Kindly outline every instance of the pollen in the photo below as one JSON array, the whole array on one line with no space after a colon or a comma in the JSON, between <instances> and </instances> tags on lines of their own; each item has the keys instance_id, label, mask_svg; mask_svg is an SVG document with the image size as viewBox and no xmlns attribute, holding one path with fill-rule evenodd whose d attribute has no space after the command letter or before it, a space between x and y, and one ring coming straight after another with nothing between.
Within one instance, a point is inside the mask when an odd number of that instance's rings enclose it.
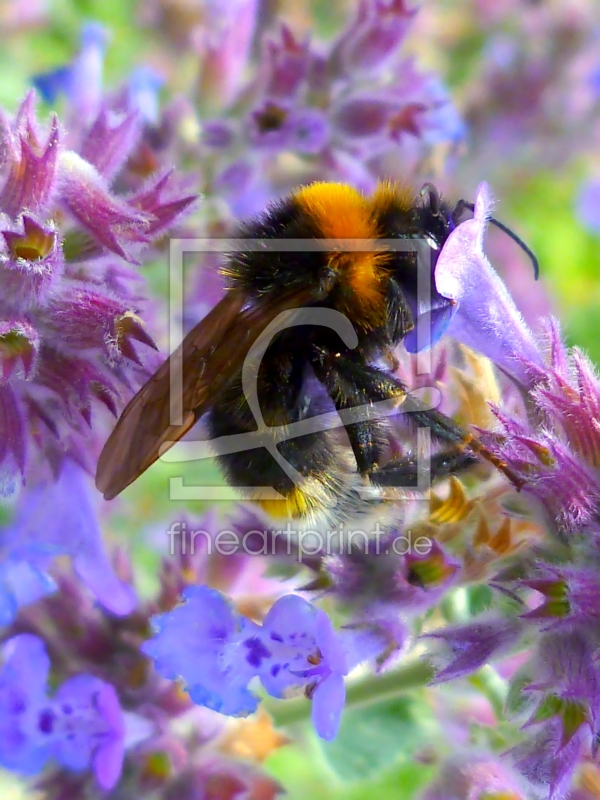
<instances>
[{"instance_id":1,"label":"pollen","mask_svg":"<svg viewBox=\"0 0 600 800\"><path fill-rule=\"evenodd\" d=\"M294 487L286 497L282 499L260 499L257 501L262 509L276 519L280 518L284 519L289 517L293 519L300 518L310 512L311 508L309 497L302 492L298 487Z\"/></svg>"},{"instance_id":2,"label":"pollen","mask_svg":"<svg viewBox=\"0 0 600 800\"><path fill-rule=\"evenodd\" d=\"M262 509L275 519L293 519L310 518L319 513L328 501L328 487L323 485L317 478L306 478L301 487L295 486L281 499L273 499L259 498L254 500Z\"/></svg>"}]
</instances>

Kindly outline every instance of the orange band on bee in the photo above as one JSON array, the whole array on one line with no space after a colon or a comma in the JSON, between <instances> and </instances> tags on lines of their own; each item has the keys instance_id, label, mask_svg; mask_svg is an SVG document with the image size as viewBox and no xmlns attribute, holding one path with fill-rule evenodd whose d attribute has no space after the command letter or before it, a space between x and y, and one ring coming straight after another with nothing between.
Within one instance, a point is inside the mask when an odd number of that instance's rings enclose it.
<instances>
[{"instance_id":1,"label":"orange band on bee","mask_svg":"<svg viewBox=\"0 0 600 800\"><path fill-rule=\"evenodd\" d=\"M389 258L385 251L377 249L376 242L379 235L377 220L374 216L371 200L349 185L323 182L301 188L294 196L295 201L312 220L322 238L344 241L344 249L329 254L329 264L339 274L342 285L347 286L358 309L349 306L347 312L353 315L358 311L360 316L356 321L360 326L361 318L371 326L383 324L386 308L387 274L384 267ZM373 252L365 251L365 240L374 242ZM357 242L353 250L353 241Z\"/></svg>"}]
</instances>

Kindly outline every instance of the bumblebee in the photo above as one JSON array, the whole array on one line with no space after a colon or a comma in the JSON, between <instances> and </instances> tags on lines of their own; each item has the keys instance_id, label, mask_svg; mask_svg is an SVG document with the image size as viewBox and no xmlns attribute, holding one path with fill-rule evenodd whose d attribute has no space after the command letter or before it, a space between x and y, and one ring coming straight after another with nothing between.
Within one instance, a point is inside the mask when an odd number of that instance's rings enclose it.
<instances>
[{"instance_id":1,"label":"bumblebee","mask_svg":"<svg viewBox=\"0 0 600 800\"><path fill-rule=\"evenodd\" d=\"M346 184L319 182L301 188L240 228L237 236L253 245L230 254L223 269L228 284L224 299L188 334L180 346L126 406L99 459L96 482L106 499L112 499L151 466L164 451L186 434L204 416L211 439L261 432L263 446L216 454L229 484L242 489L272 515L312 523L324 518L330 525L372 512L383 514L387 487L417 486L420 468L414 455L394 455L390 445L394 411L429 431L442 448L428 461L431 480L467 469L483 456L512 478L505 465L496 461L474 436L447 416L418 402L394 372L394 351L416 324L410 298L416 294L419 265L412 247L380 247L380 241L421 240L428 244L429 269L469 203L461 201L453 207L441 199L433 185L427 184L419 195L398 185L382 182L369 197ZM310 312L274 334L251 365L249 355L256 343L284 312L296 313ZM330 406L341 417L337 427L314 427L298 436L293 427L310 420ZM350 322L354 333L349 339L332 325L319 323L319 314L334 312ZM182 386L178 419L172 417L171 386ZM255 487L271 487L277 499L262 496ZM387 403L388 415L370 412L378 403ZM533 257L521 241L498 221L491 220L515 239ZM248 374L256 391L248 396ZM367 413L352 417L357 406Z\"/></svg>"}]
</instances>

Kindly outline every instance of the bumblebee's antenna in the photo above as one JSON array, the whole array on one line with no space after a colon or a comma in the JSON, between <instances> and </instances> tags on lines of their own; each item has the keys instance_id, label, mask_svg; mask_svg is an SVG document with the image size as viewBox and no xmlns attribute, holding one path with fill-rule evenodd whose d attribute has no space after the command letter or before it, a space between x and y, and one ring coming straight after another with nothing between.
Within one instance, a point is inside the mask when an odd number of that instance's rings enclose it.
<instances>
[{"instance_id":1,"label":"bumblebee's antenna","mask_svg":"<svg viewBox=\"0 0 600 800\"><path fill-rule=\"evenodd\" d=\"M529 247L509 228L493 217L488 217L489 222L501 230L506 234L527 254L531 261L534 269L534 275L536 281L539 276L539 264L535 255ZM463 200L458 201L453 216L456 220L465 208L474 212L474 204Z\"/></svg>"}]
</instances>

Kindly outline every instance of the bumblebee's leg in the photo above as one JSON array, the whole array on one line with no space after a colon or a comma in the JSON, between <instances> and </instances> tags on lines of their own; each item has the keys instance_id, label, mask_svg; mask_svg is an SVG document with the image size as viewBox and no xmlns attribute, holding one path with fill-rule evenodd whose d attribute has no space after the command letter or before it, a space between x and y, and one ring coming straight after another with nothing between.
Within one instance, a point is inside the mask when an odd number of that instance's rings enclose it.
<instances>
[{"instance_id":1,"label":"bumblebee's leg","mask_svg":"<svg viewBox=\"0 0 600 800\"><path fill-rule=\"evenodd\" d=\"M478 459L460 447L455 447L445 451L432 455L426 463L421 463L414 457L406 457L388 463L381 468L370 472L368 477L373 484L383 487L416 488L419 484L419 479L425 476L431 481L461 472L478 463Z\"/></svg>"},{"instance_id":2,"label":"bumblebee's leg","mask_svg":"<svg viewBox=\"0 0 600 800\"><path fill-rule=\"evenodd\" d=\"M338 411L360 406L367 406L374 400L388 400L399 395L398 385L382 381L386 374L352 358L339 356L334 349L316 345L312 349L311 364L319 380L324 384ZM350 424L346 428L357 463L359 472L368 472L378 463L387 444L382 424L374 414L372 419ZM414 322L403 291L393 277L389 282L386 300L389 339L387 343L391 364L395 361L392 351L394 342L400 341L408 331L414 327ZM401 386L400 392L403 396L407 392Z\"/></svg>"},{"instance_id":3,"label":"bumblebee's leg","mask_svg":"<svg viewBox=\"0 0 600 800\"><path fill-rule=\"evenodd\" d=\"M511 472L509 468L482 445L477 438L444 414L428 408L419 400L409 394L406 386L397 377L346 354L339 354L315 347L311 363L318 378L326 387L335 404L337 410L348 409L365 404L393 399L397 401L399 411L407 415L406 419L414 425L427 428L438 441L455 445L456 451L470 451L470 457L474 453L487 460L506 475L517 488L522 488L522 481ZM346 427L360 472L371 472L376 467L383 450L380 422L373 418L364 422L354 423Z\"/></svg>"},{"instance_id":4,"label":"bumblebee's leg","mask_svg":"<svg viewBox=\"0 0 600 800\"><path fill-rule=\"evenodd\" d=\"M390 399L387 385L382 387L367 365L361 365L321 347L314 346L311 355L311 364L317 378L325 387L338 411L346 410L361 406L369 406L373 401ZM371 472L381 460L387 444L387 438L384 433L382 422L375 417L346 425L344 425L357 463L358 471L362 473Z\"/></svg>"},{"instance_id":5,"label":"bumblebee's leg","mask_svg":"<svg viewBox=\"0 0 600 800\"><path fill-rule=\"evenodd\" d=\"M402 340L408 332L414 328L414 320L410 309L406 301L404 292L400 287L395 279L391 278L389 281L386 299L387 305L387 311L386 316L387 322L386 326L390 337L388 345L393 350L394 344Z\"/></svg>"},{"instance_id":6,"label":"bumblebee's leg","mask_svg":"<svg viewBox=\"0 0 600 800\"><path fill-rule=\"evenodd\" d=\"M374 402L393 400L397 401L398 410L409 415L409 419L414 425L429 428L436 439L456 444L462 443L469 434L445 415L426 407L417 399L412 397L403 383L391 374L356 359L351 356L333 353L322 348L314 347L312 365L319 380L324 384L338 411L361 406L368 406ZM347 425L346 429L361 472L370 472L380 459L386 442L381 433L381 424L375 411L371 419Z\"/></svg>"}]
</instances>

